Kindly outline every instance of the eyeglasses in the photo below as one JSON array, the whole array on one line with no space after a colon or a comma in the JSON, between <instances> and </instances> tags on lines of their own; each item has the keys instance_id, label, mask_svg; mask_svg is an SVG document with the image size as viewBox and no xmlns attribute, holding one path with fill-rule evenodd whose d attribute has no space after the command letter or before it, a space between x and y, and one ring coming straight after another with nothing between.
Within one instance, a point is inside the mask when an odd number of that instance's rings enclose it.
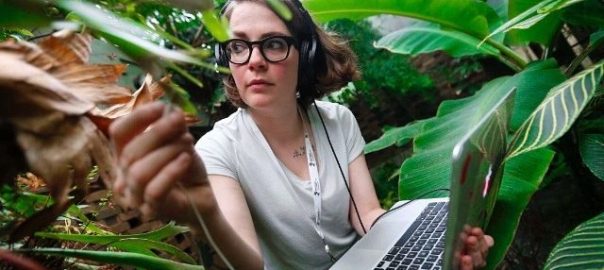
<instances>
[{"instance_id":1,"label":"eyeglasses","mask_svg":"<svg viewBox=\"0 0 604 270\"><path fill-rule=\"evenodd\" d=\"M291 45L297 45L296 41L293 37L287 36L272 36L261 40L252 42L240 39L231 39L221 44L225 50L227 58L231 63L238 64L246 64L250 60L253 49L253 45L260 44L259 48L262 55L269 63L276 63L285 60L289 54Z\"/></svg>"}]
</instances>

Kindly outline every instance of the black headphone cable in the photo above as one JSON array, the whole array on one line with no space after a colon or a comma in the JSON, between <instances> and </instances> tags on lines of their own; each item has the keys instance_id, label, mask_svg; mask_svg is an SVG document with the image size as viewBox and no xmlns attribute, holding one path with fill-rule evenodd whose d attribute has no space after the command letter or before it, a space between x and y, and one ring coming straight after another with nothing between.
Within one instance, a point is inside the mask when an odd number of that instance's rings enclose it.
<instances>
[{"instance_id":1,"label":"black headphone cable","mask_svg":"<svg viewBox=\"0 0 604 270\"><path fill-rule=\"evenodd\" d=\"M328 132L327 131L324 121L316 103L314 99L313 98L313 103L316 111L319 117L327 138L329 144L333 155L335 159L337 164L346 188L349 195L355 211L358 220L365 235L366 233L367 235L367 231L363 223L356 203L352 194L348 183L346 180L345 175L342 168L338 158L337 157L333 146Z\"/></svg>"}]
</instances>

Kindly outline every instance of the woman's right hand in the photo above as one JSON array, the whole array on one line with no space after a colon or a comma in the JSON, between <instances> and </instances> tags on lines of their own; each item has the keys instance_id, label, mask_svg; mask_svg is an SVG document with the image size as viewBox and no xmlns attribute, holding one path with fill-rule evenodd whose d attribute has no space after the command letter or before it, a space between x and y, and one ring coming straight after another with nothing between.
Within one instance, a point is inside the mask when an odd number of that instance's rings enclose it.
<instances>
[{"instance_id":1,"label":"woman's right hand","mask_svg":"<svg viewBox=\"0 0 604 270\"><path fill-rule=\"evenodd\" d=\"M203 213L217 208L202 160L195 152L193 144L193 137L188 133L183 112L177 108L164 115L164 111L168 105L157 102L140 106L129 114L112 123L109 129L111 140L114 145L117 155L118 174L113 185L114 197L123 207L137 208L147 217L155 217L175 220L191 224L193 218L190 198L193 199L198 210Z\"/></svg>"}]
</instances>

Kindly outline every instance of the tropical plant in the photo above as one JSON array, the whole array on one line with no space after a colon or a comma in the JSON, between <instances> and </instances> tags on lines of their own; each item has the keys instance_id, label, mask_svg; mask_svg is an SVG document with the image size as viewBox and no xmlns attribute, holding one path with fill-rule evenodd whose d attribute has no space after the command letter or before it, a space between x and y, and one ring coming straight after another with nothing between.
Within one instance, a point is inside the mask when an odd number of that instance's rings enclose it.
<instances>
[{"instance_id":1,"label":"tropical plant","mask_svg":"<svg viewBox=\"0 0 604 270\"><path fill-rule=\"evenodd\" d=\"M10 36L16 39L0 43L0 63L4 66L0 79L1 110L0 121L4 139L0 148L2 175L1 184L14 191L5 194L10 200L1 199L2 247L30 254L50 254L72 258L79 257L100 261L146 268L181 269L204 269L190 257L175 246L161 242L175 233L159 238L147 235L110 236L106 231L99 230L80 213L74 218L69 212L85 195L90 183L85 176L91 171L111 182L113 158L106 135L108 124L116 117L130 112L132 108L164 96L167 102L181 107L194 120L197 116L196 109L188 99L188 94L177 84L162 76L166 70L176 73L196 86L202 86L201 82L182 68L190 65L202 68L213 74L217 71L212 64L204 60L212 54L203 41L194 47L165 31L163 21L173 19L177 10L171 7L163 6L168 15L160 17L160 4L139 5L136 1L100 1L99 5L76 1L61 1L50 3L42 1L1 1L0 6L0 33L2 38ZM123 64L89 64L93 42L104 42L120 48L119 57L150 74L137 92L116 84L127 67ZM179 10L180 18L198 19L215 38L223 40L227 36L221 21L217 19L212 1L175 1L178 5L192 9L195 15ZM23 198L30 198L26 191L15 188L15 176L30 170L39 175L52 196L43 200L35 199L36 204L23 203ZM25 245L42 238L59 240L61 249L79 241L79 248L94 244L100 246L91 251L44 248L27 249ZM57 233L53 226L46 228L51 232L32 234L66 217L69 224L67 234ZM40 36L32 37L33 29L44 29L49 26L54 29L68 28L67 32L43 30ZM159 258L158 252L171 256L180 262ZM19 39L30 37L39 41L36 45ZM1 250L2 255L14 258L9 251ZM138 8L148 7L147 13L134 11ZM102 7L111 6L119 15ZM155 16L144 17L140 14L151 14ZM180 227L174 233L184 232Z\"/></svg>"},{"instance_id":2,"label":"tropical plant","mask_svg":"<svg viewBox=\"0 0 604 270\"><path fill-rule=\"evenodd\" d=\"M381 95L390 100L395 99L399 101L410 94L417 94L427 99L433 86L432 82L428 76L418 73L411 65L407 56L403 55L393 55L385 50L375 50L371 44L379 35L368 22L364 21L356 22L349 20L337 20L328 22L325 26L328 30L333 31L344 37L349 43L358 58L359 66L362 71L362 79L354 82L354 89L346 88L339 92L334 99L339 102L350 104L356 99L362 99L372 108L384 105L380 100Z\"/></svg>"},{"instance_id":3,"label":"tropical plant","mask_svg":"<svg viewBox=\"0 0 604 270\"><path fill-rule=\"evenodd\" d=\"M600 180L602 169L602 82L604 62L598 62L602 55L594 53L604 41L604 23L601 16L604 3L594 0L499 1L495 4L472 0L396 1L308 0L303 3L318 20L325 22L338 18L359 19L375 15L388 14L414 18L424 21L385 36L374 43L375 47L389 50L395 53L415 55L441 50L455 57L474 55L495 58L507 66L509 75L485 83L475 95L462 99L445 101L440 105L436 116L386 131L381 138L368 144L365 152L369 153L412 141L414 154L401 164L399 179L399 195L401 199L410 199L431 190L448 187L451 171L450 165L452 145L468 130L476 124L482 112L512 89L517 89L509 130L509 143L503 175L503 181L493 215L486 231L496 239L496 246L490 251L488 268L495 268L503 259L513 239L522 214L534 193L539 189L555 155L569 155L568 150L581 153L584 163ZM584 50L579 52L570 60L560 55L559 43L573 36L573 29L580 29L589 39ZM590 250L590 245L576 245L568 248L559 247L550 260L589 251L600 252L594 256L604 257L601 250ZM600 245L604 242L596 235L583 237ZM587 262L591 257L575 257L578 269L583 267L582 258ZM574 144L559 139L567 136L577 137ZM537 57L517 52L522 50L536 52ZM590 265L603 266L602 260ZM442 192L433 196L445 196Z\"/></svg>"}]
</instances>

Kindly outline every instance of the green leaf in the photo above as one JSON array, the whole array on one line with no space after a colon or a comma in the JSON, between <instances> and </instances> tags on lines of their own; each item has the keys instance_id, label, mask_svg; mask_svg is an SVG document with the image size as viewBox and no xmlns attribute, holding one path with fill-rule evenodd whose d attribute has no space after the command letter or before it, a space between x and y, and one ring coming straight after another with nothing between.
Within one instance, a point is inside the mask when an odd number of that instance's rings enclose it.
<instances>
[{"instance_id":1,"label":"green leaf","mask_svg":"<svg viewBox=\"0 0 604 270\"><path fill-rule=\"evenodd\" d=\"M41 1L21 0L10 0L8 1L4 0L0 2L0 28L25 28L45 26L51 22L51 19L46 16L44 10L44 6Z\"/></svg>"},{"instance_id":2,"label":"green leaf","mask_svg":"<svg viewBox=\"0 0 604 270\"><path fill-rule=\"evenodd\" d=\"M439 108L437 116L424 124L422 133L414 139L414 155L403 162L400 170L399 185L399 195L401 199L414 198L428 191L441 188L445 188L449 186L451 171L451 155L454 144L460 140L465 134L481 120L482 115L488 111L503 97L513 89L509 83L509 78L500 78L488 83L475 95L465 99L443 102ZM434 193L434 197L446 195L445 193Z\"/></svg>"},{"instance_id":3,"label":"green leaf","mask_svg":"<svg viewBox=\"0 0 604 270\"><path fill-rule=\"evenodd\" d=\"M409 140L417 135L423 127L424 121L418 121L405 125L407 126L392 128L384 132L384 134L379 138L371 142L366 145L364 150L366 155L367 154L378 151L389 147L393 145L401 146L408 142Z\"/></svg>"},{"instance_id":4,"label":"green leaf","mask_svg":"<svg viewBox=\"0 0 604 270\"><path fill-rule=\"evenodd\" d=\"M386 14L414 18L439 25L443 30L460 32L484 41L499 51L503 55L502 62L515 70L519 70L526 65L526 60L516 52L502 44L501 35L495 35L485 38L492 29L497 27L501 24L501 20L494 10L483 1L465 0L436 0L432 1L412 0L403 1L397 0L363 1L351 0L307 0L303 2L307 9L320 21L324 22L335 19L345 18L356 20L370 16Z\"/></svg>"},{"instance_id":5,"label":"green leaf","mask_svg":"<svg viewBox=\"0 0 604 270\"><path fill-rule=\"evenodd\" d=\"M510 30L513 29L527 29L531 27L539 22L549 15L549 14L545 13L547 14L538 14L525 20L518 23L512 26L511 26Z\"/></svg>"},{"instance_id":6,"label":"green leaf","mask_svg":"<svg viewBox=\"0 0 604 270\"><path fill-rule=\"evenodd\" d=\"M152 250L162 251L175 257L185 263L195 263L195 260L181 250L169 244L161 242L163 240L177 234L187 232L189 228L181 226L177 226L173 223L169 223L161 228L151 232L139 234L123 235L98 235L76 234L55 233L47 232L38 232L34 235L38 237L55 239L67 241L72 241L90 244L96 244L118 248L123 251L140 253L151 256L157 256Z\"/></svg>"},{"instance_id":7,"label":"green leaf","mask_svg":"<svg viewBox=\"0 0 604 270\"><path fill-rule=\"evenodd\" d=\"M598 44L604 40L604 30L600 30L602 31L595 32L590 35L590 45L593 46L596 44Z\"/></svg>"},{"instance_id":8,"label":"green leaf","mask_svg":"<svg viewBox=\"0 0 604 270\"><path fill-rule=\"evenodd\" d=\"M70 241L75 241L93 244L100 244L105 245L125 239L135 238L159 241L176 235L180 233L188 232L189 231L188 227L181 226L177 226L173 223L170 223L156 230L145 233L125 235L87 235L69 234L65 234L42 232L38 232L34 235L40 237L58 239Z\"/></svg>"},{"instance_id":9,"label":"green leaf","mask_svg":"<svg viewBox=\"0 0 604 270\"><path fill-rule=\"evenodd\" d=\"M537 191L546 173L555 154L556 153L546 148L542 148L537 150L531 151L515 157L505 162L504 173L496 205L486 232L495 238L495 244L489 251L487 269L494 269L503 259L514 238L522 214L534 193Z\"/></svg>"},{"instance_id":10,"label":"green leaf","mask_svg":"<svg viewBox=\"0 0 604 270\"><path fill-rule=\"evenodd\" d=\"M555 11L561 10L566 8L572 5L585 1L586 0L565 0L555 3L555 4L544 8L539 10L538 12L541 13L549 13Z\"/></svg>"},{"instance_id":11,"label":"green leaf","mask_svg":"<svg viewBox=\"0 0 604 270\"><path fill-rule=\"evenodd\" d=\"M524 45L530 42L535 42L546 46L550 46L554 37L558 34L561 23L561 14L574 5L585 0L556 0L538 9L536 14L531 14L531 16L510 29L515 29L508 32L507 38L507 42L514 45ZM509 3L510 17L513 17L528 9L532 6L537 4L544 3L540 0L514 0Z\"/></svg>"},{"instance_id":12,"label":"green leaf","mask_svg":"<svg viewBox=\"0 0 604 270\"><path fill-rule=\"evenodd\" d=\"M56 248L37 248L32 250L27 250L34 253L57 256L68 257L73 257L91 260L101 262L126 266L132 266L144 269L153 270L203 270L204 266L198 265L186 264L152 256L145 255L137 253L127 252L101 251L80 250Z\"/></svg>"},{"instance_id":13,"label":"green leaf","mask_svg":"<svg viewBox=\"0 0 604 270\"><path fill-rule=\"evenodd\" d=\"M552 89L547 96L539 106L524 123L514 136L508 155L508 158L519 154L525 152L545 146L556 140L566 132L574 122L593 95L598 86L604 72L604 61L589 69L582 72Z\"/></svg>"},{"instance_id":14,"label":"green leaf","mask_svg":"<svg viewBox=\"0 0 604 270\"><path fill-rule=\"evenodd\" d=\"M108 11L102 10L89 3L77 1L64 0L56 2L62 7L74 13L86 26L98 31L103 37L115 45L119 46L120 50L133 59L140 62L142 66L155 66L148 68L151 73L155 74L158 70L153 70L158 61L162 60L186 63L200 66L214 70L213 66L184 53L164 48L152 42L160 37L149 29L131 20L127 20L115 15Z\"/></svg>"},{"instance_id":15,"label":"green leaf","mask_svg":"<svg viewBox=\"0 0 604 270\"><path fill-rule=\"evenodd\" d=\"M183 251L177 247L170 244L159 241L153 240L133 238L125 239L110 244L110 246L117 248L123 251L138 253L151 256L157 256L153 251L161 251L173 256L181 262L191 264L196 264L196 262L193 258Z\"/></svg>"},{"instance_id":16,"label":"green leaf","mask_svg":"<svg viewBox=\"0 0 604 270\"><path fill-rule=\"evenodd\" d=\"M604 14L604 5L601 1L597 0L588 0L569 7L562 12L561 19L570 24L579 26L583 26L591 28L595 27L600 29L604 28L604 16L601 15Z\"/></svg>"},{"instance_id":17,"label":"green leaf","mask_svg":"<svg viewBox=\"0 0 604 270\"><path fill-rule=\"evenodd\" d=\"M75 234L62 234L58 233L38 232L35 236L46 238L56 239L66 241L71 241L89 244L98 244L110 247L113 247L125 252L130 252L157 257L154 251L160 251L175 257L175 258L184 263L195 264L195 260L186 253L173 245L156 240L146 239L128 235L111 235L112 237L106 237L109 235L97 235ZM114 239L109 242L108 239Z\"/></svg>"},{"instance_id":18,"label":"green leaf","mask_svg":"<svg viewBox=\"0 0 604 270\"><path fill-rule=\"evenodd\" d=\"M517 88L515 100L514 104L514 108L510 122L510 127L511 131L516 131L539 105L546 96L550 89L563 82L566 78L563 74L555 61L549 60L531 63L525 70L513 77L511 84Z\"/></svg>"},{"instance_id":19,"label":"green leaf","mask_svg":"<svg viewBox=\"0 0 604 270\"><path fill-rule=\"evenodd\" d=\"M559 270L584 269L604 269L604 212L597 216L581 224L563 238L554 248L550 254L544 266L544 270L561 269Z\"/></svg>"},{"instance_id":20,"label":"green leaf","mask_svg":"<svg viewBox=\"0 0 604 270\"><path fill-rule=\"evenodd\" d=\"M288 21L292 19L292 13L289 9L285 4L278 0L267 0L267 1L270 6L275 12L277 14L283 19L286 21Z\"/></svg>"},{"instance_id":21,"label":"green leaf","mask_svg":"<svg viewBox=\"0 0 604 270\"><path fill-rule=\"evenodd\" d=\"M507 32L515 28L519 24L523 27L527 28L533 25L545 17L540 14L536 14L539 9L556 2L565 1L563 0L551 0L539 1L535 0L529 1L511 1L509 3L509 7L508 12L510 13L509 17L512 18L506 22L486 36L483 40L484 41L493 36L497 35L501 33ZM524 5L528 4L532 4L535 3L535 5L530 8ZM536 19L532 17L539 16L540 18Z\"/></svg>"},{"instance_id":22,"label":"green leaf","mask_svg":"<svg viewBox=\"0 0 604 270\"><path fill-rule=\"evenodd\" d=\"M590 169L593 174L602 180L604 180L604 134L584 134L580 139L579 145L580 153L584 163Z\"/></svg>"},{"instance_id":23,"label":"green leaf","mask_svg":"<svg viewBox=\"0 0 604 270\"><path fill-rule=\"evenodd\" d=\"M22 36L31 37L35 36L34 35L32 32L26 29L21 28L9 27L4 29L10 31L11 31L16 33Z\"/></svg>"},{"instance_id":24,"label":"green leaf","mask_svg":"<svg viewBox=\"0 0 604 270\"><path fill-rule=\"evenodd\" d=\"M315 18L322 22L340 18L347 18L356 20L375 15L388 14L409 17L436 23L446 28L473 34L478 37L483 37L487 35L491 25L497 24L498 17L493 10L485 3L481 1L463 0L436 0L432 1L416 0L408 0L404 1L396 0L365 1L351 0L307 0L302 2Z\"/></svg>"},{"instance_id":25,"label":"green leaf","mask_svg":"<svg viewBox=\"0 0 604 270\"><path fill-rule=\"evenodd\" d=\"M440 29L437 27L424 25L422 26L413 26L407 27L389 34L383 37L373 45L377 48L383 48L396 53L416 55L441 50L445 51L454 57L459 57L480 54L498 55L499 51L488 44L478 47L480 41L476 38L463 33Z\"/></svg>"},{"instance_id":26,"label":"green leaf","mask_svg":"<svg viewBox=\"0 0 604 270\"><path fill-rule=\"evenodd\" d=\"M220 42L225 41L229 39L229 35L227 29L228 29L226 21L220 19L214 10L206 10L202 12L202 21L204 25L213 36Z\"/></svg>"},{"instance_id":27,"label":"green leaf","mask_svg":"<svg viewBox=\"0 0 604 270\"><path fill-rule=\"evenodd\" d=\"M190 115L198 116L199 114L197 109L190 99L190 96L187 91L177 84L173 83L170 83L170 92L167 91L166 97L168 98L170 103L178 106L186 113Z\"/></svg>"}]
</instances>

